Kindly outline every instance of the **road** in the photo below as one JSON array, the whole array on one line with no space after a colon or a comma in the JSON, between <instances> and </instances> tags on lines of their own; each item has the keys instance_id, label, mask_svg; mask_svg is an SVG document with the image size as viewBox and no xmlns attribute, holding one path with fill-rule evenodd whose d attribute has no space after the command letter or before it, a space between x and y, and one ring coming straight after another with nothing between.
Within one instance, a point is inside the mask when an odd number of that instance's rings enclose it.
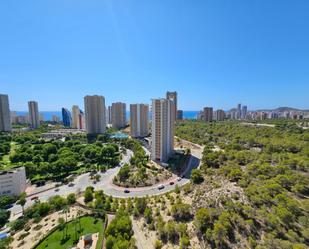
<instances>
[{"instance_id":1,"label":"road","mask_svg":"<svg viewBox=\"0 0 309 249\"><path fill-rule=\"evenodd\" d=\"M178 176L174 175L169 179L165 181L149 187L130 188L130 193L124 193L125 188L117 186L112 183L114 176L116 176L121 167L120 166L110 169L103 173L100 172L101 178L95 185L90 178L89 173L86 173L78 176L73 182L74 185L70 187L69 185L63 185L57 188L47 190L36 195L40 201L47 201L51 197L56 195L65 196L71 193L79 193L85 190L87 186L93 186L97 190L103 190L106 195L108 195L119 198L140 197L151 196L158 195L166 193L175 189L176 183L178 186L182 186L188 183L189 181L192 169L199 167L200 161L200 153L196 153L192 152L189 161L188 165L184 173L183 172L184 177L179 181L177 181L177 177ZM15 204L10 210L11 214L10 220L14 220L21 215L22 210L20 205ZM123 157L122 161L122 165L129 162L133 154L133 152L127 149L127 153ZM34 200L31 200L32 196L27 197L27 201L24 208L26 208L34 204ZM163 183L164 188L160 190L157 187ZM175 182L175 185L170 185L170 182Z\"/></svg>"}]
</instances>

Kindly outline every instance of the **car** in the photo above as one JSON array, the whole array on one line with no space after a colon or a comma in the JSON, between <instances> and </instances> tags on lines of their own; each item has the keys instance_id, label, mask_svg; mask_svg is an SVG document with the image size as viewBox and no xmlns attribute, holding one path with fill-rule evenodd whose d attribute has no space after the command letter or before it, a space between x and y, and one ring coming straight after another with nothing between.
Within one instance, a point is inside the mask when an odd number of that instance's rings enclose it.
<instances>
[{"instance_id":1,"label":"car","mask_svg":"<svg viewBox=\"0 0 309 249\"><path fill-rule=\"evenodd\" d=\"M177 181L181 181L182 179L182 177L178 177L177 180Z\"/></svg>"},{"instance_id":2,"label":"car","mask_svg":"<svg viewBox=\"0 0 309 249\"><path fill-rule=\"evenodd\" d=\"M129 189L125 189L124 192L125 193L130 193L130 190Z\"/></svg>"},{"instance_id":3,"label":"car","mask_svg":"<svg viewBox=\"0 0 309 249\"><path fill-rule=\"evenodd\" d=\"M94 181L93 180L93 184L96 184L98 182Z\"/></svg>"},{"instance_id":4,"label":"car","mask_svg":"<svg viewBox=\"0 0 309 249\"><path fill-rule=\"evenodd\" d=\"M164 189L164 184L163 186L162 184L158 186L158 188L159 190Z\"/></svg>"},{"instance_id":5,"label":"car","mask_svg":"<svg viewBox=\"0 0 309 249\"><path fill-rule=\"evenodd\" d=\"M5 206L5 209L9 209L13 207L13 204L9 204Z\"/></svg>"},{"instance_id":6,"label":"car","mask_svg":"<svg viewBox=\"0 0 309 249\"><path fill-rule=\"evenodd\" d=\"M57 188L56 187L55 192L58 192L59 190L59 188Z\"/></svg>"},{"instance_id":7,"label":"car","mask_svg":"<svg viewBox=\"0 0 309 249\"><path fill-rule=\"evenodd\" d=\"M174 182L172 181L168 184L173 185L174 185Z\"/></svg>"},{"instance_id":8,"label":"car","mask_svg":"<svg viewBox=\"0 0 309 249\"><path fill-rule=\"evenodd\" d=\"M69 183L68 185L69 187L73 187L74 185L74 183Z\"/></svg>"}]
</instances>

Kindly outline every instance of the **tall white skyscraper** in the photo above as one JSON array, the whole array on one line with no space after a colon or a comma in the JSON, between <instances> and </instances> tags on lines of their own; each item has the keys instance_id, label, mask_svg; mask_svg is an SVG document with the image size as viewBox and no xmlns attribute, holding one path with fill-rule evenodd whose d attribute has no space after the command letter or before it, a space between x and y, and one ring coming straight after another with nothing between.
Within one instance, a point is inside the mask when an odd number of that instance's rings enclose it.
<instances>
[{"instance_id":1,"label":"tall white skyscraper","mask_svg":"<svg viewBox=\"0 0 309 249\"><path fill-rule=\"evenodd\" d=\"M174 134L175 116L173 110L173 101L166 99L152 99L152 121L151 152L151 160L158 160L162 162L167 161L170 156L173 152L174 148Z\"/></svg>"},{"instance_id":2,"label":"tall white skyscraper","mask_svg":"<svg viewBox=\"0 0 309 249\"><path fill-rule=\"evenodd\" d=\"M78 106L77 105L73 105L72 108L72 128L77 129L79 129L79 120L80 110Z\"/></svg>"},{"instance_id":3,"label":"tall white skyscraper","mask_svg":"<svg viewBox=\"0 0 309 249\"><path fill-rule=\"evenodd\" d=\"M125 127L126 125L126 105L125 103L117 102L116 103L112 103L111 110L111 117L112 127L115 128L119 129Z\"/></svg>"},{"instance_id":4,"label":"tall white skyscraper","mask_svg":"<svg viewBox=\"0 0 309 249\"><path fill-rule=\"evenodd\" d=\"M85 96L84 99L86 127L86 130L88 134L97 134L104 133L106 130L105 108L105 98L102 96L95 95L91 96Z\"/></svg>"},{"instance_id":5,"label":"tall white skyscraper","mask_svg":"<svg viewBox=\"0 0 309 249\"><path fill-rule=\"evenodd\" d=\"M35 101L29 101L28 104L29 116L30 126L32 129L36 129L39 128L40 124L40 117L38 107L38 103Z\"/></svg>"},{"instance_id":6,"label":"tall white skyscraper","mask_svg":"<svg viewBox=\"0 0 309 249\"><path fill-rule=\"evenodd\" d=\"M130 133L132 137L144 137L148 135L149 133L149 109L148 105L144 104L131 104L130 107Z\"/></svg>"},{"instance_id":7,"label":"tall white skyscraper","mask_svg":"<svg viewBox=\"0 0 309 249\"><path fill-rule=\"evenodd\" d=\"M12 128L11 125L10 111L9 106L9 100L8 95L2 94L0 94L0 131L4 131L8 132L11 131Z\"/></svg>"}]
</instances>

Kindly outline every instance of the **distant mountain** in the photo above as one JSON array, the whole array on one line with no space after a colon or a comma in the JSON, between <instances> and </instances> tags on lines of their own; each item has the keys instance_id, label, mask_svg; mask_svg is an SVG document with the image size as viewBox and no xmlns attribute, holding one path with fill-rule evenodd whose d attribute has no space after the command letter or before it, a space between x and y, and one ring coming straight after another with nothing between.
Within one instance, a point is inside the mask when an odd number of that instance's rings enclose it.
<instances>
[{"instance_id":1,"label":"distant mountain","mask_svg":"<svg viewBox=\"0 0 309 249\"><path fill-rule=\"evenodd\" d=\"M295 108L289 107L279 107L275 109L266 109L256 110L259 111L266 111L270 112L268 111L279 112L285 112L296 111L309 112L308 108L307 110L303 110Z\"/></svg>"}]
</instances>

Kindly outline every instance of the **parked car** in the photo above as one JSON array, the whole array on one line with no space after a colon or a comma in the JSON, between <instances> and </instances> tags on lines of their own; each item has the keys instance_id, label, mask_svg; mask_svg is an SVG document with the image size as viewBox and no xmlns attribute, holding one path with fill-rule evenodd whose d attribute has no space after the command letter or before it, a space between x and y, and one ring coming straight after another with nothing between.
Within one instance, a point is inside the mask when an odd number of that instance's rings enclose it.
<instances>
[{"instance_id":1,"label":"parked car","mask_svg":"<svg viewBox=\"0 0 309 249\"><path fill-rule=\"evenodd\" d=\"M168 184L173 185L174 185L174 182L172 181Z\"/></svg>"},{"instance_id":2,"label":"parked car","mask_svg":"<svg viewBox=\"0 0 309 249\"><path fill-rule=\"evenodd\" d=\"M125 193L130 193L130 190L129 189L125 189L124 192Z\"/></svg>"},{"instance_id":3,"label":"parked car","mask_svg":"<svg viewBox=\"0 0 309 249\"><path fill-rule=\"evenodd\" d=\"M178 176L177 181L181 181L182 179L183 178L179 177Z\"/></svg>"},{"instance_id":4,"label":"parked car","mask_svg":"<svg viewBox=\"0 0 309 249\"><path fill-rule=\"evenodd\" d=\"M164 189L164 184L163 186L162 184L158 186L158 188L159 190Z\"/></svg>"},{"instance_id":5,"label":"parked car","mask_svg":"<svg viewBox=\"0 0 309 249\"><path fill-rule=\"evenodd\" d=\"M68 184L69 187L73 187L74 186L74 182L73 184L72 182Z\"/></svg>"},{"instance_id":6,"label":"parked car","mask_svg":"<svg viewBox=\"0 0 309 249\"><path fill-rule=\"evenodd\" d=\"M59 190L59 188L57 188L56 187L55 192L58 192Z\"/></svg>"}]
</instances>

